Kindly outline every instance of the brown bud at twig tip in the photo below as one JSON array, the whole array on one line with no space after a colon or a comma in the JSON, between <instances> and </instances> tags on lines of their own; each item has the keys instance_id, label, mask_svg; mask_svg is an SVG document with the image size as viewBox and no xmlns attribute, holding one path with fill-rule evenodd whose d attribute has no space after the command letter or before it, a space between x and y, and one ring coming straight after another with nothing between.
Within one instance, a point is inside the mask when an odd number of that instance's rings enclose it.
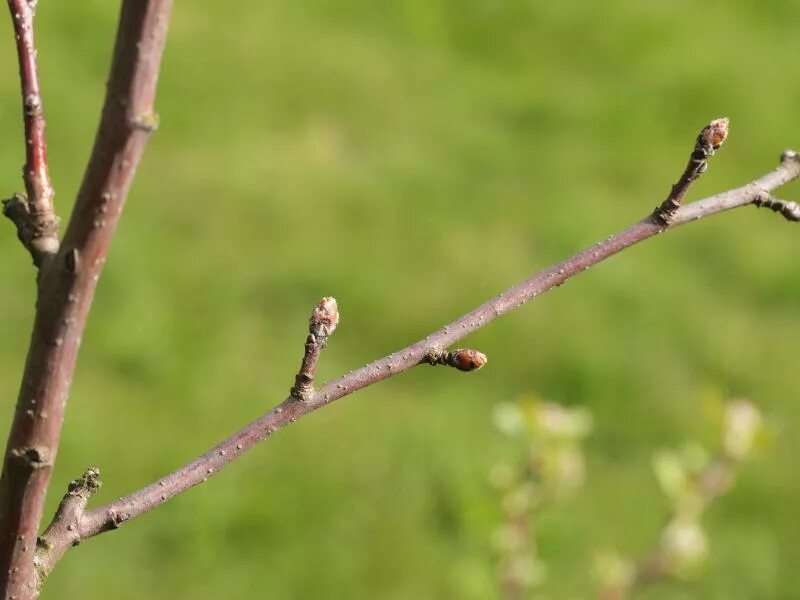
<instances>
[{"instance_id":1,"label":"brown bud at twig tip","mask_svg":"<svg viewBox=\"0 0 800 600\"><path fill-rule=\"evenodd\" d=\"M720 118L712 121L702 129L696 140L694 148L691 154L687 165L678 181L673 185L669 195L659 207L653 212L653 217L664 226L669 226L681 205L682 200L692 182L699 178L707 169L709 160L726 140L729 130L729 118Z\"/></svg>"},{"instance_id":2,"label":"brown bud at twig tip","mask_svg":"<svg viewBox=\"0 0 800 600\"><path fill-rule=\"evenodd\" d=\"M710 123L701 131L700 138L707 147L711 147L715 152L722 145L728 136L729 124L729 118L720 118L714 120Z\"/></svg>"},{"instance_id":3,"label":"brown bud at twig tip","mask_svg":"<svg viewBox=\"0 0 800 600\"><path fill-rule=\"evenodd\" d=\"M318 337L329 337L335 330L339 321L339 315L337 301L332 297L324 297L314 309L309 321L309 332Z\"/></svg>"},{"instance_id":4,"label":"brown bud at twig tip","mask_svg":"<svg viewBox=\"0 0 800 600\"><path fill-rule=\"evenodd\" d=\"M318 359L327 342L327 338L335 331L339 321L339 315L337 301L332 297L324 297L313 309L309 322L309 334L306 340L304 354L300 370L295 378L295 383L290 392L291 397L304 402L313 391L313 383Z\"/></svg>"},{"instance_id":5,"label":"brown bud at twig tip","mask_svg":"<svg viewBox=\"0 0 800 600\"><path fill-rule=\"evenodd\" d=\"M422 361L432 365L445 365L453 367L461 371L467 372L477 370L483 367L488 361L486 355L474 349L458 349L451 351L445 351L438 348L433 348L428 351Z\"/></svg>"}]
</instances>

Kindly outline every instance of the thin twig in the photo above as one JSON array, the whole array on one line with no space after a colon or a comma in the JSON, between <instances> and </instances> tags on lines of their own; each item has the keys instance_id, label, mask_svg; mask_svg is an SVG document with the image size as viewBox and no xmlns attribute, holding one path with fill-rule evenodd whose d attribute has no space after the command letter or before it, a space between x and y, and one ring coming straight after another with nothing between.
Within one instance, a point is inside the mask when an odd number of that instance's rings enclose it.
<instances>
[{"instance_id":1,"label":"thin twig","mask_svg":"<svg viewBox=\"0 0 800 600\"><path fill-rule=\"evenodd\" d=\"M89 500L101 486L100 473L99 469L93 467L86 470L82 477L71 482L66 493L60 503L52 521L45 531L37 540L34 561L36 569L36 585L39 590L55 564L69 547L79 544L82 540L80 533L80 525L87 504Z\"/></svg>"},{"instance_id":2,"label":"thin twig","mask_svg":"<svg viewBox=\"0 0 800 600\"><path fill-rule=\"evenodd\" d=\"M290 391L290 396L301 401L305 401L313 391L313 384L318 359L327 342L328 337L335 331L339 321L339 315L337 301L332 297L324 297L315 307L309 320L309 333L305 345L305 350L300 370L296 376L294 385Z\"/></svg>"},{"instance_id":3,"label":"thin twig","mask_svg":"<svg viewBox=\"0 0 800 600\"><path fill-rule=\"evenodd\" d=\"M3 213L16 224L19 239L30 253L37 267L41 267L47 258L55 255L59 248L58 235L59 220L56 214L53 201L54 193L48 170L45 122L39 84L34 34L35 0L8 0L14 28L19 65L22 96L26 162L23 168L23 178L27 195L17 194L4 202Z\"/></svg>"},{"instance_id":4,"label":"thin twig","mask_svg":"<svg viewBox=\"0 0 800 600\"><path fill-rule=\"evenodd\" d=\"M115 528L139 516L192 487L203 482L257 444L304 415L361 389L429 361L430 351L447 347L509 311L518 308L543 293L561 285L571 277L634 244L689 222L754 202L759 193L777 188L800 176L800 161L786 159L773 171L747 185L689 205L677 210L668 229L651 215L625 230L602 241L566 260L542 271L421 340L399 351L333 380L311 394L302 403L291 397L187 465L143 488L114 502L87 512L81 523L81 535L84 539Z\"/></svg>"},{"instance_id":5,"label":"thin twig","mask_svg":"<svg viewBox=\"0 0 800 600\"><path fill-rule=\"evenodd\" d=\"M15 413L8 440L0 485L0 597L33 598L36 594L32 547L38 533L45 497L58 447L65 409L79 346L96 287L120 213L146 142L156 123L153 104L172 0L123 0L114 54L102 116L90 159L63 242L58 253L40 273L35 323Z\"/></svg>"},{"instance_id":6,"label":"thin twig","mask_svg":"<svg viewBox=\"0 0 800 600\"><path fill-rule=\"evenodd\" d=\"M800 206L797 202L780 200L765 192L757 197L754 203L759 208L763 207L768 208L777 213L781 214L786 220L796 222L800 221Z\"/></svg>"},{"instance_id":7,"label":"thin twig","mask_svg":"<svg viewBox=\"0 0 800 600\"><path fill-rule=\"evenodd\" d=\"M723 144L728 135L729 123L728 118L719 118L712 121L702 129L698 136L693 150L684 171L676 184L674 184L666 200L654 211L653 215L657 220L665 225L670 224L692 182L699 178L708 169L708 161Z\"/></svg>"}]
</instances>

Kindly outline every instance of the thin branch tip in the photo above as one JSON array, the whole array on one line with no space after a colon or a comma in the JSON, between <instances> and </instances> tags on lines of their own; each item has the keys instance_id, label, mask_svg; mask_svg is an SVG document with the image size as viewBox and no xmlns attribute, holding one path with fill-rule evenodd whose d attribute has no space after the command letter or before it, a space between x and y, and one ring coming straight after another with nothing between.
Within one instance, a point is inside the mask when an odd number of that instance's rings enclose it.
<instances>
[{"instance_id":1,"label":"thin branch tip","mask_svg":"<svg viewBox=\"0 0 800 600\"><path fill-rule=\"evenodd\" d=\"M290 397L302 401L308 400L314 391L313 384L317 364L320 354L327 344L328 337L333 334L338 325L340 317L336 299L327 295L315 306L309 319L309 333L305 343L305 349L301 367L295 378L295 384L290 390Z\"/></svg>"},{"instance_id":2,"label":"thin branch tip","mask_svg":"<svg viewBox=\"0 0 800 600\"><path fill-rule=\"evenodd\" d=\"M782 152L780 159L781 162L795 161L800 162L800 153L797 152L791 149L787 149Z\"/></svg>"},{"instance_id":3,"label":"thin branch tip","mask_svg":"<svg viewBox=\"0 0 800 600\"><path fill-rule=\"evenodd\" d=\"M326 296L315 307L309 320L309 332L318 337L326 338L332 334L338 326L339 318L338 303L334 297Z\"/></svg>"},{"instance_id":4,"label":"thin branch tip","mask_svg":"<svg viewBox=\"0 0 800 600\"><path fill-rule=\"evenodd\" d=\"M71 496L78 496L87 499L96 493L102 485L99 468L95 467L90 467L84 472L83 476L69 483L67 494Z\"/></svg>"},{"instance_id":5,"label":"thin branch tip","mask_svg":"<svg viewBox=\"0 0 800 600\"><path fill-rule=\"evenodd\" d=\"M709 160L723 144L728 137L729 129L729 120L726 116L713 120L702 129L696 139L694 149L690 155L689 160L680 178L672 187L668 196L660 206L656 208L652 216L660 225L669 226L672 222L675 214L681 206L681 203L691 184L707 170Z\"/></svg>"},{"instance_id":6,"label":"thin branch tip","mask_svg":"<svg viewBox=\"0 0 800 600\"><path fill-rule=\"evenodd\" d=\"M727 138L729 131L729 126L730 120L726 116L712 121L701 131L700 136L704 141L704 147L710 148L710 155L721 147Z\"/></svg>"},{"instance_id":7,"label":"thin branch tip","mask_svg":"<svg viewBox=\"0 0 800 600\"><path fill-rule=\"evenodd\" d=\"M458 349L450 351L439 348L431 348L426 353L422 361L433 366L440 365L444 365L452 367L460 371L467 372L475 371L480 369L488 362L488 358L485 354L473 349Z\"/></svg>"}]
</instances>

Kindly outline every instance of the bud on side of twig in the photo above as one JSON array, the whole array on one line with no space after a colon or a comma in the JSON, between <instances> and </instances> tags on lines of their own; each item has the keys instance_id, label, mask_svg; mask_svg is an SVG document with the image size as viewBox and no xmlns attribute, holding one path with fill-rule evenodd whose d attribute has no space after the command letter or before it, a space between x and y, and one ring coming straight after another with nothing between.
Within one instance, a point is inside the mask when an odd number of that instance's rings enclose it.
<instances>
[{"instance_id":1,"label":"bud on side of twig","mask_svg":"<svg viewBox=\"0 0 800 600\"><path fill-rule=\"evenodd\" d=\"M458 349L450 351L433 348L428 351L422 361L432 365L445 365L450 366L464 372L479 370L489 361L486 355L474 349Z\"/></svg>"},{"instance_id":2,"label":"bud on side of twig","mask_svg":"<svg viewBox=\"0 0 800 600\"><path fill-rule=\"evenodd\" d=\"M447 353L447 364L461 371L467 372L477 370L483 367L488 361L486 355L478 351L471 349L459 349Z\"/></svg>"}]
</instances>

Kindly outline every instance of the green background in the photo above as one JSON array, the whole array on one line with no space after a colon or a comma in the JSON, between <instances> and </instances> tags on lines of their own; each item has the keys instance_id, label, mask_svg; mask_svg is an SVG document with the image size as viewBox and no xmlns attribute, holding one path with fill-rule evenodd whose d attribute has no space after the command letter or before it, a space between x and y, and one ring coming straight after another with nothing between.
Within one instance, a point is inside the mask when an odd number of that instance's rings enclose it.
<instances>
[{"instance_id":1,"label":"green background","mask_svg":"<svg viewBox=\"0 0 800 600\"><path fill-rule=\"evenodd\" d=\"M336 295L343 319L322 360L320 376L325 380L412 342L532 273L645 216L679 175L698 130L713 117L730 116L732 135L690 197L697 198L740 185L776 166L778 154L798 140L800 5L794 0L750 1L330 0L177 1L159 91L160 130L149 143L102 278L79 362L47 513L69 481L94 464L105 474L97 504L125 494L180 466L284 398L298 366L310 308L324 295ZM496 598L498 591L491 533L503 518L497 494L486 482L492 464L517 457L521 450L494 430L492 406L528 393L592 409L596 428L587 445L588 481L579 495L543 513L538 523L540 551L550 570L540 598L591 598L591 557L607 547L638 557L648 549L668 507L650 468L653 451L693 438L713 447L717 429L704 407L723 397L746 396L757 402L772 423L773 441L743 469L737 488L707 514L712 555L700 580L650 587L644 598L799 598L798 362L800 347L800 230L769 212L747 208L693 224L624 253L468 338L491 359L479 374L421 367L346 399L286 429L209 481L115 533L100 536L68 554L49 580L43 598ZM59 212L66 220L94 134L117 20L117 2L39 2L37 27L51 166ZM30 331L34 273L8 222L0 231L0 430L8 427ZM9 22L0 54L0 189L5 196L21 188L22 141L19 91ZM782 190L781 197L798 200L797 185Z\"/></svg>"}]
</instances>

